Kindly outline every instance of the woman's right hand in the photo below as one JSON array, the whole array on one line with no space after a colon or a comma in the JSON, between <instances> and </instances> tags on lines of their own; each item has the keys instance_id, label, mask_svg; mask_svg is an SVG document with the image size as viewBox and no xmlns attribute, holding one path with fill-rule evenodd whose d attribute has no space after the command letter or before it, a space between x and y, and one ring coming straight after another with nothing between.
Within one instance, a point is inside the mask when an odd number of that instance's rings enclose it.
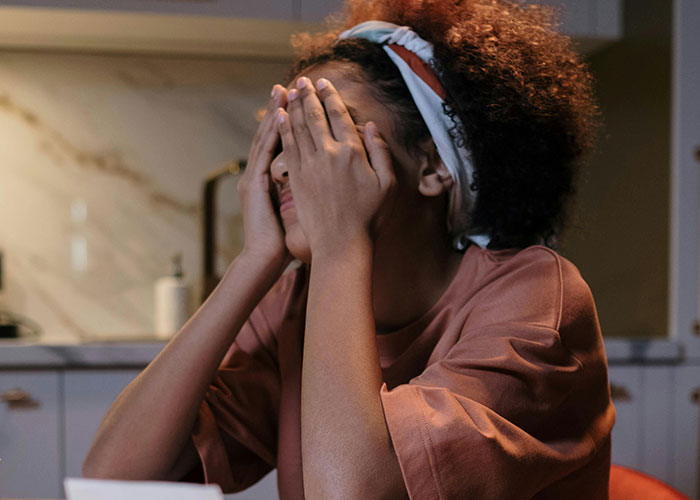
<instances>
[{"instance_id":1,"label":"woman's right hand","mask_svg":"<svg viewBox=\"0 0 700 500\"><path fill-rule=\"evenodd\" d=\"M246 167L237 185L237 189L243 218L244 234L245 240L243 254L249 258L256 260L263 260L281 272L292 259L285 245L284 232L273 207L271 192L274 187L270 175L270 167L280 140L276 123L277 109L287 105L287 91L283 86L275 84L266 114L261 121L252 143Z\"/></svg>"}]
</instances>

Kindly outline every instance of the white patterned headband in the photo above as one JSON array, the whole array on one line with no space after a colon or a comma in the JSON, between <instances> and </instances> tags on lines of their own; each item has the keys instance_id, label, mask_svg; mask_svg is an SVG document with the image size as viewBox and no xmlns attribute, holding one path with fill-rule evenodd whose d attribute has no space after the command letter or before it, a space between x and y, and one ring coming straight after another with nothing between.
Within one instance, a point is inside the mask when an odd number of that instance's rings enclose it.
<instances>
[{"instance_id":1,"label":"white patterned headband","mask_svg":"<svg viewBox=\"0 0 700 500\"><path fill-rule=\"evenodd\" d=\"M456 234L455 246L461 250L465 245L464 238L470 239L480 247L486 247L490 241L490 237L484 234L468 235L470 216L476 200L475 193L468 190L473 181L474 171L469 152L452 135L450 131L456 123L443 111L446 93L435 72L430 65L434 58L432 44L421 38L407 26L401 26L391 23L373 20L361 23L339 35L339 39L360 38L382 45L386 53L398 68L415 103L432 137L441 160L452 177L455 185L451 192L448 222L449 230ZM453 118L460 129L462 127L458 117Z\"/></svg>"}]
</instances>

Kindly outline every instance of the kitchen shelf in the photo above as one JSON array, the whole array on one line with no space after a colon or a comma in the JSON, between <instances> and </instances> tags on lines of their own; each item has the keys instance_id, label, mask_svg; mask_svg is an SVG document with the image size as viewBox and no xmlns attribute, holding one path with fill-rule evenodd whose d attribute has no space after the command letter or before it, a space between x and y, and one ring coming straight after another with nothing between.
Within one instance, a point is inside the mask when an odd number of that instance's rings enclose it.
<instances>
[{"instance_id":1,"label":"kitchen shelf","mask_svg":"<svg viewBox=\"0 0 700 500\"><path fill-rule=\"evenodd\" d=\"M57 9L29 7L0 7L0 48L18 50L55 50L84 52L162 54L225 57L250 57L279 60L291 59L293 53L289 40L294 32L318 30L319 25L314 23L275 19L262 19L219 17L185 14L131 12L121 11L92 11L76 9Z\"/></svg>"}]
</instances>

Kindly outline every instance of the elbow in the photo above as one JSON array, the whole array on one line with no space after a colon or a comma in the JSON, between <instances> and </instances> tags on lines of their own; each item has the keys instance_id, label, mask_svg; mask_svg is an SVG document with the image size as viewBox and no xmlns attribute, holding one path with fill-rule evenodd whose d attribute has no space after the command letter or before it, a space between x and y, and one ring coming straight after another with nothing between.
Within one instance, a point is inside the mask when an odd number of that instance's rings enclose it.
<instances>
[{"instance_id":1,"label":"elbow","mask_svg":"<svg viewBox=\"0 0 700 500\"><path fill-rule=\"evenodd\" d=\"M114 479L129 480L142 479L126 472L121 464L117 461L95 457L91 451L86 458L82 465L82 477L93 479Z\"/></svg>"},{"instance_id":2,"label":"elbow","mask_svg":"<svg viewBox=\"0 0 700 500\"><path fill-rule=\"evenodd\" d=\"M87 478L91 478L96 479L101 478L105 478L104 474L101 467L94 461L89 455L85 460L82 465L82 477Z\"/></svg>"},{"instance_id":3,"label":"elbow","mask_svg":"<svg viewBox=\"0 0 700 500\"><path fill-rule=\"evenodd\" d=\"M82 477L94 479L128 479L124 477L119 477L117 464L111 464L99 459L94 456L94 453L90 452L82 464Z\"/></svg>"}]
</instances>

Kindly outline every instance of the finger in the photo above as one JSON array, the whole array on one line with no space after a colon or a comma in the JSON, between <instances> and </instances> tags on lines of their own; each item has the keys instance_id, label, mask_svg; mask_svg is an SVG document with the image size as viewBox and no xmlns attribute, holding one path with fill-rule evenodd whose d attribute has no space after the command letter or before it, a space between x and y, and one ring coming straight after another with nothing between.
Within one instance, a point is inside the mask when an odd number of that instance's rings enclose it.
<instances>
[{"instance_id":1,"label":"finger","mask_svg":"<svg viewBox=\"0 0 700 500\"><path fill-rule=\"evenodd\" d=\"M297 87L301 100L307 126L311 134L316 150L321 149L330 141L335 141L330 129L324 108L310 80L305 77L300 77L297 81Z\"/></svg>"},{"instance_id":2,"label":"finger","mask_svg":"<svg viewBox=\"0 0 700 500\"><path fill-rule=\"evenodd\" d=\"M253 140L254 142L258 140L266 130L265 125L272 121L274 124L274 120L270 118L278 107L286 107L287 101L287 93L286 88L276 83L272 88L266 109L260 111L256 113L256 118L260 123Z\"/></svg>"},{"instance_id":3,"label":"finger","mask_svg":"<svg viewBox=\"0 0 700 500\"><path fill-rule=\"evenodd\" d=\"M309 128L307 127L302 103L297 89L293 89L289 91L289 103L287 109L289 117L289 122L296 142L300 157L302 160L312 156L316 149Z\"/></svg>"},{"instance_id":4,"label":"finger","mask_svg":"<svg viewBox=\"0 0 700 500\"><path fill-rule=\"evenodd\" d=\"M280 107L285 107L287 103L287 89L280 85L274 85L272 91L268 106L254 137L250 157L251 162L249 163L247 171L251 173L260 173L267 170L266 168L274 156L274 153L279 141L276 120L278 115L276 110Z\"/></svg>"},{"instance_id":5,"label":"finger","mask_svg":"<svg viewBox=\"0 0 700 500\"><path fill-rule=\"evenodd\" d=\"M300 166L300 155L299 150L294 132L292 128L290 117L286 111L280 109L277 121L278 127L278 132L282 142L282 146L287 155L287 168L290 175L298 173Z\"/></svg>"},{"instance_id":6,"label":"finger","mask_svg":"<svg viewBox=\"0 0 700 500\"><path fill-rule=\"evenodd\" d=\"M392 164L390 151L388 145L381 136L376 126L373 122L368 122L365 127L365 143L369 156L370 163L376 174L379 180L381 188L387 190L394 186L396 179Z\"/></svg>"},{"instance_id":7,"label":"finger","mask_svg":"<svg viewBox=\"0 0 700 500\"><path fill-rule=\"evenodd\" d=\"M271 162L274 158L276 150L280 140L276 122L279 117L279 111L283 108L277 108L269 113L270 116L266 117L266 122L262 127L263 129L257 145L256 157L257 161L249 167L252 167L252 173L260 175L268 171Z\"/></svg>"},{"instance_id":8,"label":"finger","mask_svg":"<svg viewBox=\"0 0 700 500\"><path fill-rule=\"evenodd\" d=\"M322 78L317 81L316 88L322 101L329 119L333 135L338 142L355 142L359 141L357 134L356 126L347 109L347 108L340 95L329 80Z\"/></svg>"}]
</instances>

